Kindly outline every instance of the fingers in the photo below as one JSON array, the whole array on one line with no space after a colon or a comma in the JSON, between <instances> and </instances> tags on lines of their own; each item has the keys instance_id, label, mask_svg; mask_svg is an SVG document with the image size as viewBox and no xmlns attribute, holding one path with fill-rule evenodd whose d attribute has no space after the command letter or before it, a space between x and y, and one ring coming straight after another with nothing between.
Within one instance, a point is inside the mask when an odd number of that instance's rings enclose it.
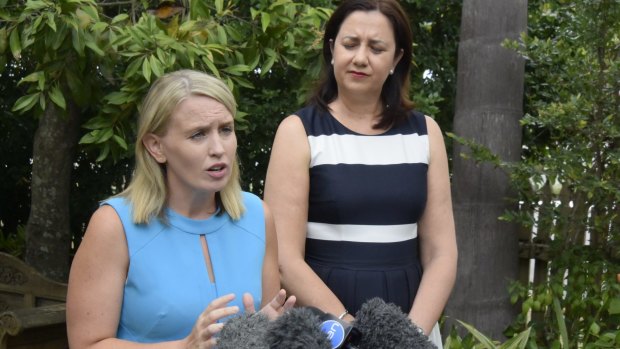
<instances>
[{"instance_id":1,"label":"fingers","mask_svg":"<svg viewBox=\"0 0 620 349\"><path fill-rule=\"evenodd\" d=\"M210 305L200 316L198 323L201 328L206 328L212 324L214 324L220 320L226 317L236 314L239 310L239 306L230 306L219 308L213 309L209 309Z\"/></svg>"},{"instance_id":2,"label":"fingers","mask_svg":"<svg viewBox=\"0 0 620 349\"><path fill-rule=\"evenodd\" d=\"M228 294L223 296L222 296L215 299L210 303L205 311L206 312L223 307L235 298L235 294Z\"/></svg>"},{"instance_id":3,"label":"fingers","mask_svg":"<svg viewBox=\"0 0 620 349\"><path fill-rule=\"evenodd\" d=\"M296 297L294 296L290 296L285 302L283 306L282 307L282 312L286 312L293 308L296 302Z\"/></svg>"},{"instance_id":4,"label":"fingers","mask_svg":"<svg viewBox=\"0 0 620 349\"><path fill-rule=\"evenodd\" d=\"M223 324L217 322L218 321L229 316L236 314L239 310L239 306L227 306L228 303L233 300L235 296L232 293L218 298L212 301L199 317L196 323L196 327L198 331L199 337L202 340L206 340L212 337L212 336L223 328Z\"/></svg>"},{"instance_id":5,"label":"fingers","mask_svg":"<svg viewBox=\"0 0 620 349\"><path fill-rule=\"evenodd\" d=\"M252 295L249 293L244 293L242 300L244 307L244 312L248 314L252 314L256 312L256 310L254 306L254 301Z\"/></svg>"},{"instance_id":6,"label":"fingers","mask_svg":"<svg viewBox=\"0 0 620 349\"><path fill-rule=\"evenodd\" d=\"M293 307L297 299L293 296L288 299L286 297L286 290L281 289L275 297L265 306L260 310L262 314L266 315L270 320L273 320L279 316Z\"/></svg>"},{"instance_id":7,"label":"fingers","mask_svg":"<svg viewBox=\"0 0 620 349\"><path fill-rule=\"evenodd\" d=\"M229 302L233 300L235 296L232 293L213 300L201 314L196 322L191 334L187 337L188 348L207 349L216 348L217 340L214 336L223 329L224 324L217 322L222 319L235 314L239 311L239 306L227 306Z\"/></svg>"},{"instance_id":8,"label":"fingers","mask_svg":"<svg viewBox=\"0 0 620 349\"><path fill-rule=\"evenodd\" d=\"M215 323L210 325L209 325L200 332L199 337L201 341L206 342L212 339L216 339L212 337L222 330L224 326L224 324L220 323Z\"/></svg>"},{"instance_id":9,"label":"fingers","mask_svg":"<svg viewBox=\"0 0 620 349\"><path fill-rule=\"evenodd\" d=\"M284 303L286 299L286 292L284 289L280 289L280 290L270 303L271 306L275 309L279 309Z\"/></svg>"}]
</instances>

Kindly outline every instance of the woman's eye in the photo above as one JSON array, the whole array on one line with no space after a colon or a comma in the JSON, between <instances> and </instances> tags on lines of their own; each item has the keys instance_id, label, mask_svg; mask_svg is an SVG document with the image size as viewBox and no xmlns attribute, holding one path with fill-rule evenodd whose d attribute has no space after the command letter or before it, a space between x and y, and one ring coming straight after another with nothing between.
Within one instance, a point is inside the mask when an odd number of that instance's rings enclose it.
<instances>
[{"instance_id":1,"label":"woman's eye","mask_svg":"<svg viewBox=\"0 0 620 349\"><path fill-rule=\"evenodd\" d=\"M231 126L227 126L222 128L222 132L226 134L229 134L234 132L234 128Z\"/></svg>"},{"instance_id":2,"label":"woman's eye","mask_svg":"<svg viewBox=\"0 0 620 349\"><path fill-rule=\"evenodd\" d=\"M371 51L374 53L378 53L376 54L383 52L384 52L384 50L380 48L371 48Z\"/></svg>"},{"instance_id":3,"label":"woman's eye","mask_svg":"<svg viewBox=\"0 0 620 349\"><path fill-rule=\"evenodd\" d=\"M196 132L189 137L192 139L199 139L204 137L205 136L204 132L200 131L198 132Z\"/></svg>"}]
</instances>

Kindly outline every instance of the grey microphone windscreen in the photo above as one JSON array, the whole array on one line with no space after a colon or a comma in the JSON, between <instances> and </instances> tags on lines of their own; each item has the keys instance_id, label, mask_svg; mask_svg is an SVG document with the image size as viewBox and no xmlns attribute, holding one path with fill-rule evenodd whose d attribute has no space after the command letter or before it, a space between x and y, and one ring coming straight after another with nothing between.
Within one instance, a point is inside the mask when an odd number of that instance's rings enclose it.
<instances>
[{"instance_id":1,"label":"grey microphone windscreen","mask_svg":"<svg viewBox=\"0 0 620 349\"><path fill-rule=\"evenodd\" d=\"M359 349L375 349L380 348L384 349L399 348L428 349L436 349L436 347L407 316L400 308L393 304L387 303L379 298L373 298L364 303L357 313L353 326L361 332L361 340L358 346Z\"/></svg>"}]
</instances>

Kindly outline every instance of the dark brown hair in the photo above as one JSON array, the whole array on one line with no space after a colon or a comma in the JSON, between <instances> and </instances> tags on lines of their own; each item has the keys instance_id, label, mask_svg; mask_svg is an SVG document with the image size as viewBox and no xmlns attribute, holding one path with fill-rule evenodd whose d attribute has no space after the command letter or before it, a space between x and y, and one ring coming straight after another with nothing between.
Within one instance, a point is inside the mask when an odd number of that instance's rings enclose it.
<instances>
[{"instance_id":1,"label":"dark brown hair","mask_svg":"<svg viewBox=\"0 0 620 349\"><path fill-rule=\"evenodd\" d=\"M378 11L388 18L392 26L396 45L395 55L399 54L402 49L403 56L394 69L394 73L387 78L382 89L381 98L384 109L380 121L372 127L379 129L385 129L406 119L408 111L414 107L408 96L410 83L409 78L411 66L412 48L412 32L408 18L404 10L396 0L344 0L336 9L326 24L322 50L323 62L322 77L310 99L310 103L327 112L329 103L337 97L338 89L333 68L331 64L332 54L330 40L334 40L340 29L341 25L350 14L356 11Z\"/></svg>"}]
</instances>

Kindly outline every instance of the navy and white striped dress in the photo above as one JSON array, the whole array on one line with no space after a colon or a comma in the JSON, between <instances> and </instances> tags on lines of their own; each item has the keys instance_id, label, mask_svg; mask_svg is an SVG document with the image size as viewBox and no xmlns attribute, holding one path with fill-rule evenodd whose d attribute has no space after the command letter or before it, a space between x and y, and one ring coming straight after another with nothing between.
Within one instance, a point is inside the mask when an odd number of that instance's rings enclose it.
<instances>
[{"instance_id":1,"label":"navy and white striped dress","mask_svg":"<svg viewBox=\"0 0 620 349\"><path fill-rule=\"evenodd\" d=\"M337 296L351 314L355 314L365 301L373 297L378 297L398 305L407 314L410 310L422 276L422 270L418 250L417 223L425 208L427 193L427 174L429 158L429 144L425 116L413 111L405 124L394 127L380 135L363 135L347 129L330 114L313 107L306 107L295 113L301 118L307 134L311 156L309 172L310 176L309 208L305 257L308 264Z\"/></svg>"}]
</instances>

